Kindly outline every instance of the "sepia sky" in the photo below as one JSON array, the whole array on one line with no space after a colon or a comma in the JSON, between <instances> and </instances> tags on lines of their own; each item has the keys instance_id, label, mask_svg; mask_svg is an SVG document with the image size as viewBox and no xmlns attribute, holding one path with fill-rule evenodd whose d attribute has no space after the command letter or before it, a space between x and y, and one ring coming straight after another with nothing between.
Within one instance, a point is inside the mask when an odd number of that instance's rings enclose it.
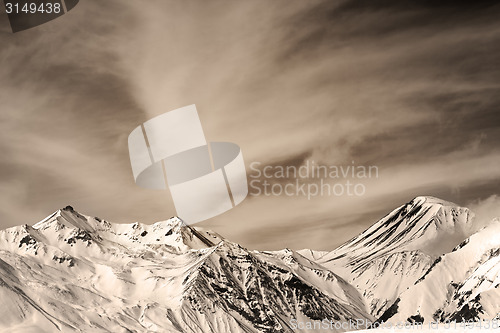
<instances>
[{"instance_id":1,"label":"sepia sky","mask_svg":"<svg viewBox=\"0 0 500 333\"><path fill-rule=\"evenodd\" d=\"M367 190L363 196L318 196L309 200L303 196L251 196L230 212L198 224L245 246L256 249L303 248L330 250L363 230L383 215L418 195L431 195L475 208L483 216L493 217L500 206L500 20L500 5L495 1L383 1L254 0L250 1L84 0L68 14L41 26L12 35L5 13L0 16L0 228L35 222L69 204L82 213L121 223L140 221L148 224L176 214L169 193L138 188L133 181L126 142L130 131L149 118L179 107L196 103L207 140L235 142L241 147L249 174L252 161L267 165L299 166L311 161L324 165L377 165L380 177L361 181Z\"/></svg>"}]
</instances>

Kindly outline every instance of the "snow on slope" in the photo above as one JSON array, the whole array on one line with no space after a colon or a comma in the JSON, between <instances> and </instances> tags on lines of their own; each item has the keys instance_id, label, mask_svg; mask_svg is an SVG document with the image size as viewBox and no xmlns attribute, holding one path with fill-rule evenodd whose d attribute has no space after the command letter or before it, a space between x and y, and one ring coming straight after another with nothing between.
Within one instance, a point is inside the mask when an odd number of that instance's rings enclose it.
<instances>
[{"instance_id":1,"label":"snow on slope","mask_svg":"<svg viewBox=\"0 0 500 333\"><path fill-rule=\"evenodd\" d=\"M397 252L418 250L430 255L440 255L450 251L473 231L472 219L474 215L469 209L458 206L454 204L431 197L417 197L408 203L396 209L357 236L321 258L319 262L326 262L339 259L350 264L364 262L379 256L397 251Z\"/></svg>"},{"instance_id":2,"label":"snow on slope","mask_svg":"<svg viewBox=\"0 0 500 333\"><path fill-rule=\"evenodd\" d=\"M410 316L418 317L422 322L439 321L477 321L483 319L491 319L500 316L500 221L494 220L491 224L470 237L453 251L440 257L430 271L414 286L401 294L393 309L394 315L386 318L396 321L407 320Z\"/></svg>"},{"instance_id":3,"label":"snow on slope","mask_svg":"<svg viewBox=\"0 0 500 333\"><path fill-rule=\"evenodd\" d=\"M415 199L393 211L360 234L333 251L322 256L316 261L320 264L338 273L360 290L367 301L369 313L378 318L397 298L400 294L410 287L426 272L437 257L442 254L450 251L459 243L473 232L473 214L467 208L459 207L454 204L432 197L416 197Z\"/></svg>"},{"instance_id":4,"label":"snow on slope","mask_svg":"<svg viewBox=\"0 0 500 333\"><path fill-rule=\"evenodd\" d=\"M386 321L477 320L499 318L500 222L496 221L476 233L473 214L467 209L432 197L418 197L396 209L362 233L332 252L308 250L250 251L214 233L185 225L177 217L148 226L138 223L122 225L82 215L68 206L31 227L26 225L0 231L0 331L11 332L53 332L57 331L128 332L299 332L290 325L292 319L305 322L331 320L335 322L362 319Z\"/></svg>"},{"instance_id":5,"label":"snow on slope","mask_svg":"<svg viewBox=\"0 0 500 333\"><path fill-rule=\"evenodd\" d=\"M342 279L323 267L292 251L286 251L278 254L249 251L224 239L217 234L186 226L177 218L149 225L137 223L125 225L113 224L103 220L82 215L68 206L31 227L26 225L0 231L0 312L0 329L26 331L150 332L290 332L290 319L313 320L343 320L372 317L364 313L363 299L355 289Z\"/></svg>"}]
</instances>

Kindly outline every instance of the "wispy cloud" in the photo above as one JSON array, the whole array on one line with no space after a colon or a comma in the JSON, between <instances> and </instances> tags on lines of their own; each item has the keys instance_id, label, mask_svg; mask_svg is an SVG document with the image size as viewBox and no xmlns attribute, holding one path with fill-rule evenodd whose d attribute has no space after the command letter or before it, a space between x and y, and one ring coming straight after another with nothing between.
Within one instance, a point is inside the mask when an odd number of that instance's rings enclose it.
<instances>
[{"instance_id":1,"label":"wispy cloud","mask_svg":"<svg viewBox=\"0 0 500 333\"><path fill-rule=\"evenodd\" d=\"M114 0L106 1L82 1L71 13L40 27L12 35L1 29L2 48L0 52L0 155L0 226L31 222L68 203L85 212L120 222L138 219L149 223L175 214L168 193L143 190L134 185L129 166L126 139L129 132L146 119L181 106L196 103L208 140L237 142L242 148L247 165L256 160L266 164L299 163L306 158L325 164L367 164L380 166L380 177L367 182L367 194L362 197L317 198L263 197L252 198L227 214L201 224L248 246L262 248L295 247L332 248L399 204L419 194L437 195L462 204L498 193L492 185L499 181L499 84L500 26L498 22L499 6L491 2L373 1L150 1Z\"/></svg>"}]
</instances>

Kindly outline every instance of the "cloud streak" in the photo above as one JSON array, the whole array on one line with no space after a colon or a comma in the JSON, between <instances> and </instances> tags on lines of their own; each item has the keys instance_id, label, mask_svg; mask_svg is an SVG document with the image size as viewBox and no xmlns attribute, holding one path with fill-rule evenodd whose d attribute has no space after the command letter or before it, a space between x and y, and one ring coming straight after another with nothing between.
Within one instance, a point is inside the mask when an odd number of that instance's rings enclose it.
<instances>
[{"instance_id":1,"label":"cloud streak","mask_svg":"<svg viewBox=\"0 0 500 333\"><path fill-rule=\"evenodd\" d=\"M83 212L119 222L142 221L150 223L175 214L168 194L136 188L131 175L126 144L127 134L139 124L156 115L188 104L197 104L207 140L237 142L242 149L247 166L256 161L271 165L304 163L306 159L329 165L367 164L379 166L380 178L367 181L367 195L355 198L346 197L306 199L298 197L252 197L232 211L201 224L252 248L273 249L282 247L330 249L354 235L393 208L418 195L435 195L463 204L497 194L499 152L500 126L499 112L500 43L499 6L493 2L373 1L295 1L148 1L147 5L136 1L83 1L71 13L40 27L14 35L0 29L2 42L0 76L0 155L0 226L34 222L59 207L71 204Z\"/></svg>"}]
</instances>

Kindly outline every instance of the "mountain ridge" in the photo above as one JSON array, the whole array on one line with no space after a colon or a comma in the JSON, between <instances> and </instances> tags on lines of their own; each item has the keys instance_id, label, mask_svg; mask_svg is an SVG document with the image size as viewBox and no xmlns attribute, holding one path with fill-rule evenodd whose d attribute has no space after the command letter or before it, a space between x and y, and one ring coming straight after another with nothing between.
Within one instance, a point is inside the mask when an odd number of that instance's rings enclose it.
<instances>
[{"instance_id":1,"label":"mountain ridge","mask_svg":"<svg viewBox=\"0 0 500 333\"><path fill-rule=\"evenodd\" d=\"M437 198L420 196L395 209L363 232L330 252L307 250L256 251L247 249L214 232L186 225L177 217L147 225L142 223L118 224L81 214L68 205L32 226L22 225L0 231L0 296L4 301L0 308L5 314L0 320L0 331L73 332L77 331L120 332L312 332L306 329L296 329L290 322L342 322L351 320L384 321L479 320L500 317L500 309L495 300L499 298L500 242L495 236L500 232L500 222L495 220L479 231L475 230L474 214L468 209Z\"/></svg>"},{"instance_id":2,"label":"mountain ridge","mask_svg":"<svg viewBox=\"0 0 500 333\"><path fill-rule=\"evenodd\" d=\"M212 232L186 226L177 218L148 225L137 223L119 225L80 214L69 206L55 212L33 226L19 226L0 231L0 294L9 299L10 316L0 319L0 327L10 327L21 322L33 322L49 331L116 331L201 332L265 332L278 331L291 332L290 320L305 318L309 320L348 320L354 318L373 318L365 313L363 300L357 291L339 277L293 251L279 255L248 250Z\"/></svg>"}]
</instances>

